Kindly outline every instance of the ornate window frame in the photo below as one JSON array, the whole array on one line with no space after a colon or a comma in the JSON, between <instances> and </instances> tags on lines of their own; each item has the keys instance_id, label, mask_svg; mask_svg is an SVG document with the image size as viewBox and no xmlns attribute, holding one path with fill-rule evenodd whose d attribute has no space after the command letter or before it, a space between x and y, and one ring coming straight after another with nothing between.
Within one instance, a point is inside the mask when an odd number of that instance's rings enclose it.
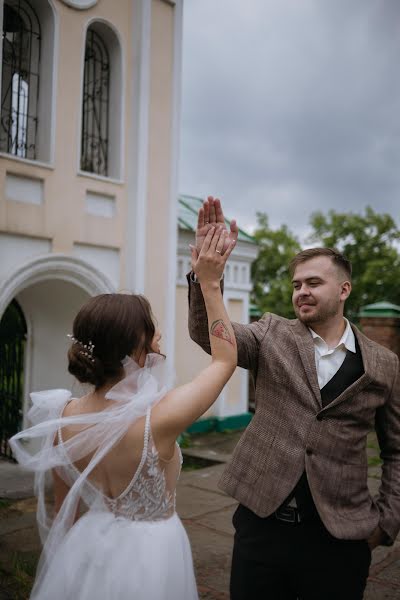
<instances>
[{"instance_id":1,"label":"ornate window frame","mask_svg":"<svg viewBox=\"0 0 400 600\"><path fill-rule=\"evenodd\" d=\"M42 35L39 17L31 3L26 0L5 0L3 6L2 67L0 136L0 151L21 158L35 160L37 156L37 135L39 104L41 44Z\"/></svg>"},{"instance_id":2,"label":"ornate window frame","mask_svg":"<svg viewBox=\"0 0 400 600\"><path fill-rule=\"evenodd\" d=\"M42 1L44 0L27 0L35 12L40 23L41 33L41 50L39 75L40 81L40 92L36 107L37 125L35 145L36 149L36 158L25 157L5 151L0 148L0 157L5 157L11 160L50 168L54 168L55 138L56 97L58 45L59 41L59 24L58 13L54 4L54 0ZM10 0L0 0L0 26L2 31L5 4L11 5ZM3 44L0 44L0 56L2 56ZM2 74L0 70L0 83L2 79Z\"/></svg>"},{"instance_id":3,"label":"ornate window frame","mask_svg":"<svg viewBox=\"0 0 400 600\"><path fill-rule=\"evenodd\" d=\"M95 30L101 37L107 48L110 60L109 130L108 135L108 173L105 177L81 168L81 156L82 146L79 146L77 166L78 174L87 177L120 183L124 181L124 170L125 156L124 152L125 140L125 64L124 47L122 37L119 32L112 23L104 19L95 18L89 20L86 25L84 43L82 47L81 80L81 105L83 109L84 93L83 85L84 79L84 61L87 32L91 29ZM79 123L79 144L81 144L83 123L83 110L81 110L81 117Z\"/></svg>"}]
</instances>

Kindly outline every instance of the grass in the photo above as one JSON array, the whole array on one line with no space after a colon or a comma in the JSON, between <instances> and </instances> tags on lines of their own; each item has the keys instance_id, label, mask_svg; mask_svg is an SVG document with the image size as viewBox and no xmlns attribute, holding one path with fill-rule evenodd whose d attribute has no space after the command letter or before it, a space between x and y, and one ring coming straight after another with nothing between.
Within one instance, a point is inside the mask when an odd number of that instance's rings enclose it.
<instances>
[{"instance_id":1,"label":"grass","mask_svg":"<svg viewBox=\"0 0 400 600\"><path fill-rule=\"evenodd\" d=\"M368 457L368 467L373 467L382 465L382 461L380 457L378 456L372 456Z\"/></svg>"},{"instance_id":2,"label":"grass","mask_svg":"<svg viewBox=\"0 0 400 600\"><path fill-rule=\"evenodd\" d=\"M25 554L17 551L12 558L9 565L0 564L0 600L21 600L28 600L33 585L37 563L37 557L32 554Z\"/></svg>"},{"instance_id":3,"label":"grass","mask_svg":"<svg viewBox=\"0 0 400 600\"><path fill-rule=\"evenodd\" d=\"M191 471L201 469L218 464L221 462L203 458L184 455L183 460L182 471Z\"/></svg>"},{"instance_id":4,"label":"grass","mask_svg":"<svg viewBox=\"0 0 400 600\"><path fill-rule=\"evenodd\" d=\"M184 449L184 448L188 448L192 446L192 438L190 434L186 432L183 432L180 436L178 442L179 442L179 446Z\"/></svg>"},{"instance_id":5,"label":"grass","mask_svg":"<svg viewBox=\"0 0 400 600\"><path fill-rule=\"evenodd\" d=\"M378 453L379 451L379 445L376 438L370 437L368 438L367 447L368 449L372 449L377 451Z\"/></svg>"},{"instance_id":6,"label":"grass","mask_svg":"<svg viewBox=\"0 0 400 600\"><path fill-rule=\"evenodd\" d=\"M28 600L33 584L40 552L38 551L25 551L13 548L3 547L0 543L0 600ZM0 519L5 520L22 514L18 501L0 498ZM27 506L25 501L24 506Z\"/></svg>"},{"instance_id":7,"label":"grass","mask_svg":"<svg viewBox=\"0 0 400 600\"><path fill-rule=\"evenodd\" d=\"M380 451L378 441L375 432L371 432L368 436L367 443L367 449L369 450L368 455L368 467L376 467L381 465L382 461L380 457Z\"/></svg>"}]
</instances>

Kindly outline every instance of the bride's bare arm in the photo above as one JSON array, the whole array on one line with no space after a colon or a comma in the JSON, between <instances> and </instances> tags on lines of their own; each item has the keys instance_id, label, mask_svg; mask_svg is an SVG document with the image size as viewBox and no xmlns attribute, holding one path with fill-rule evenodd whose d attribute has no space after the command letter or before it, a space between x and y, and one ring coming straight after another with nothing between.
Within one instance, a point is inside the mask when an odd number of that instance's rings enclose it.
<instances>
[{"instance_id":1,"label":"bride's bare arm","mask_svg":"<svg viewBox=\"0 0 400 600\"><path fill-rule=\"evenodd\" d=\"M208 325L212 357L211 364L201 371L192 381L169 392L166 396L152 411L152 424L153 432L158 439L158 446L163 446L166 451L169 445L173 443L178 435L203 414L215 401L235 369L237 362L237 352L235 335L225 308L220 288L220 279L226 262L234 246L234 242L230 243L226 251L222 254L227 234L222 228L214 228L208 232L199 255L194 247L192 250L192 267L200 283L207 311Z\"/></svg>"}]
</instances>

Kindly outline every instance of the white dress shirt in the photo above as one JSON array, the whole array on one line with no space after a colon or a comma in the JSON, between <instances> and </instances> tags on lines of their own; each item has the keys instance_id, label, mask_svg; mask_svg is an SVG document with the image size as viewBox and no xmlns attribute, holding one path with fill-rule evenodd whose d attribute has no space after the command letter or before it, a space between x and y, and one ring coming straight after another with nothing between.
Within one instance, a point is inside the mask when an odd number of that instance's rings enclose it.
<instances>
[{"instance_id":1,"label":"white dress shirt","mask_svg":"<svg viewBox=\"0 0 400 600\"><path fill-rule=\"evenodd\" d=\"M321 390L336 373L344 362L347 350L356 353L355 337L351 327L349 321L345 318L346 326L345 331L335 348L329 348L327 344L319 335L309 328L314 341L314 345L315 359L319 385Z\"/></svg>"},{"instance_id":2,"label":"white dress shirt","mask_svg":"<svg viewBox=\"0 0 400 600\"><path fill-rule=\"evenodd\" d=\"M314 352L319 385L321 390L337 372L345 360L347 350L356 353L355 337L349 322L346 318L346 327L342 336L335 348L329 348L325 341L316 333L310 327L309 329L312 335L314 342ZM287 506L293 507L297 507L296 497L293 497Z\"/></svg>"}]
</instances>

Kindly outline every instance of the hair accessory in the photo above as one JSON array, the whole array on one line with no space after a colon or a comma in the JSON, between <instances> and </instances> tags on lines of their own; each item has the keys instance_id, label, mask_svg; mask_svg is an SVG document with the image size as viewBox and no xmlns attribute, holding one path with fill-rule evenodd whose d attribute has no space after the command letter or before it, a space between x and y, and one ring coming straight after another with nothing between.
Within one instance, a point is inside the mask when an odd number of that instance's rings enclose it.
<instances>
[{"instance_id":1,"label":"hair accessory","mask_svg":"<svg viewBox=\"0 0 400 600\"><path fill-rule=\"evenodd\" d=\"M71 340L73 344L79 344L84 349L79 352L82 355L87 357L93 364L95 361L93 354L93 351L95 346L92 341L89 340L88 344L85 344L79 340L75 338L72 334L67 334L67 335Z\"/></svg>"}]
</instances>

